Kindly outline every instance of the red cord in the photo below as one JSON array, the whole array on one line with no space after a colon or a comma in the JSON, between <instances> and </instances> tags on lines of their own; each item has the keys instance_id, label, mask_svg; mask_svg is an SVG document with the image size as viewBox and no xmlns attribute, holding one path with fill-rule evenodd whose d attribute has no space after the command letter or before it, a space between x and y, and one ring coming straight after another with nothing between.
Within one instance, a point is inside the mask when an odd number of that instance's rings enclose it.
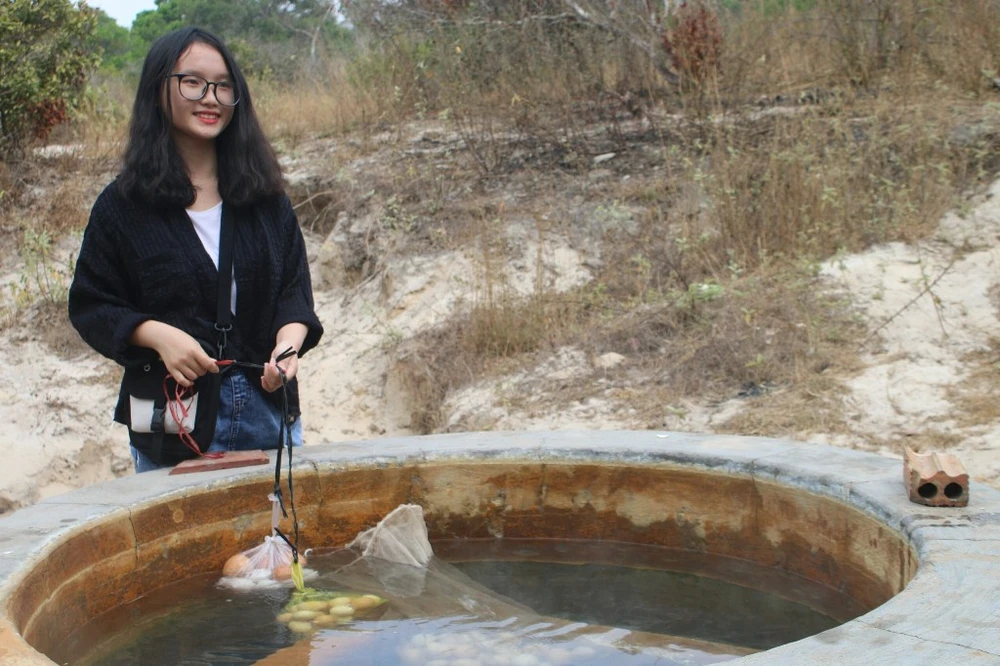
<instances>
[{"instance_id":1,"label":"red cord","mask_svg":"<svg viewBox=\"0 0 1000 666\"><path fill-rule=\"evenodd\" d=\"M198 444L184 425L184 421L188 416L195 397L192 387L184 387L175 381L174 394L174 399L171 399L168 381L173 377L168 373L163 380L163 388L170 417L176 424L178 428L178 436L185 445L199 457L214 458L221 458L224 453L203 453ZM230 362L220 361L219 365L232 363ZM187 403L183 402L187 398Z\"/></svg>"},{"instance_id":2,"label":"red cord","mask_svg":"<svg viewBox=\"0 0 1000 666\"><path fill-rule=\"evenodd\" d=\"M189 414L195 395L190 387L184 387L175 381L174 399L171 398L168 382L173 377L168 373L163 380L163 389L170 417L177 424L179 437L184 444L199 457L214 458L220 458L224 456L223 452L214 453L203 453L197 443L184 424L184 420ZM242 363L228 359L214 361L221 368L233 365L261 368L264 366L248 363ZM290 348L281 354L276 360L280 360L294 354L294 349ZM283 372L279 367L279 371L283 376ZM187 399L187 404L183 401Z\"/></svg>"}]
</instances>

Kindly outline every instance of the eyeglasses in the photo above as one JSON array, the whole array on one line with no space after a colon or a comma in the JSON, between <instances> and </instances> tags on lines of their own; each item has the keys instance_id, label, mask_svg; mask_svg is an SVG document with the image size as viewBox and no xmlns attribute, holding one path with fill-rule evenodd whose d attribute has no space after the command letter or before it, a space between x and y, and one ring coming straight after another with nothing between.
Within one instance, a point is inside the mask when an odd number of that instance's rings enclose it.
<instances>
[{"instance_id":1,"label":"eyeglasses","mask_svg":"<svg viewBox=\"0 0 1000 666\"><path fill-rule=\"evenodd\" d=\"M231 82L216 82L208 81L202 77L190 74L171 74L168 78L178 78L178 90L183 98L192 101L198 101L204 98L210 86L212 86L215 97L219 104L229 107L235 106L239 100L238 94Z\"/></svg>"}]
</instances>

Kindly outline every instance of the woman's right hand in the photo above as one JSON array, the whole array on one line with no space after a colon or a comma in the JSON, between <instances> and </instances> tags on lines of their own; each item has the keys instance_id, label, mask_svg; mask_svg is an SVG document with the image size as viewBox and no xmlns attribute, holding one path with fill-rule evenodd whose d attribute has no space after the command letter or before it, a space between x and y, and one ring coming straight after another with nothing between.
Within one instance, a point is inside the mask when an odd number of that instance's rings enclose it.
<instances>
[{"instance_id":1,"label":"woman's right hand","mask_svg":"<svg viewBox=\"0 0 1000 666\"><path fill-rule=\"evenodd\" d=\"M198 341L186 332L164 323L152 320L148 320L137 326L129 340L132 344L153 349L158 353L167 370L178 384L185 387L191 386L196 379L208 372L217 373L219 369L215 359L211 358L204 350Z\"/></svg>"}]
</instances>

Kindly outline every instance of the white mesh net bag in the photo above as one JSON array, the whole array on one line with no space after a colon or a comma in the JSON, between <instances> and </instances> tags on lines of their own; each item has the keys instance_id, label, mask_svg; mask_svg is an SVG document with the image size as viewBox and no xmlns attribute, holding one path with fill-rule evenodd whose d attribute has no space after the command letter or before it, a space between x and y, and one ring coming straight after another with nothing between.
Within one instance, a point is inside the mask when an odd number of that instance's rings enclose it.
<instances>
[{"instance_id":1,"label":"white mesh net bag","mask_svg":"<svg viewBox=\"0 0 1000 666\"><path fill-rule=\"evenodd\" d=\"M417 567L425 567L433 556L433 551L429 541L422 507L418 505L406 504L399 506L387 515L374 527L359 534L347 547L360 551L362 557L373 557L390 562Z\"/></svg>"}]
</instances>

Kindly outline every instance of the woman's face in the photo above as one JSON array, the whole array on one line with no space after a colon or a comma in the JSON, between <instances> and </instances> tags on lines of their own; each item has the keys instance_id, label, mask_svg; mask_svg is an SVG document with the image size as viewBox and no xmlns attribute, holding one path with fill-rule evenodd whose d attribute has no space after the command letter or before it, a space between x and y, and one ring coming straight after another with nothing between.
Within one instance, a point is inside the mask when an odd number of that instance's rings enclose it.
<instances>
[{"instance_id":1,"label":"woman's face","mask_svg":"<svg viewBox=\"0 0 1000 666\"><path fill-rule=\"evenodd\" d=\"M214 141L233 119L234 107L220 104L219 97L228 102L227 87L231 91L231 77L224 60L216 49L204 43L194 42L178 59L171 74L187 74L191 77L172 76L167 80L172 129L176 140ZM225 84L221 86L210 85L201 100L188 99L196 96L204 84L195 76L204 81Z\"/></svg>"}]
</instances>

